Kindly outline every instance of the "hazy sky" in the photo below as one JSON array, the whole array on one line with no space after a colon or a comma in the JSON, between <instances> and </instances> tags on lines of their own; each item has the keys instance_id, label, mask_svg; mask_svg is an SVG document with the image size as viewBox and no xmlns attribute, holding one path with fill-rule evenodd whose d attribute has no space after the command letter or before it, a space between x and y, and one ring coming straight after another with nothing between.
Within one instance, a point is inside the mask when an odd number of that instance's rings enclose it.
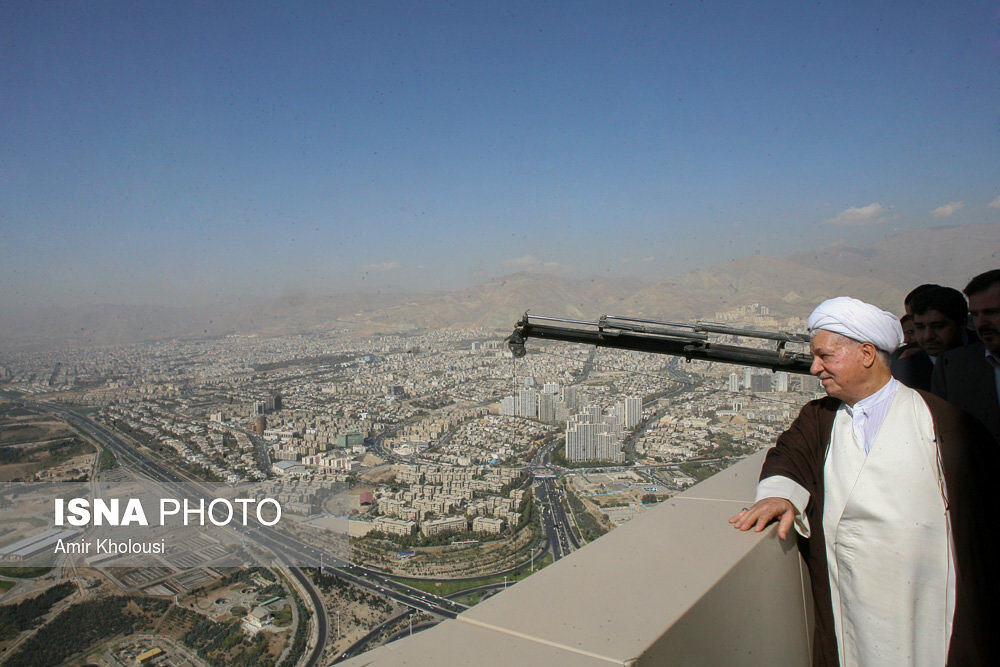
<instances>
[{"instance_id":1,"label":"hazy sky","mask_svg":"<svg viewBox=\"0 0 1000 667\"><path fill-rule=\"evenodd\" d=\"M247 290L272 295L312 289L395 285L414 289L450 289L526 268L575 275L635 276L651 280L755 251L778 255L844 238L864 244L901 228L1000 221L1000 3L992 2L558 2L270 2L44 2L7 0L0 10L0 304L211 302Z\"/></svg>"}]
</instances>

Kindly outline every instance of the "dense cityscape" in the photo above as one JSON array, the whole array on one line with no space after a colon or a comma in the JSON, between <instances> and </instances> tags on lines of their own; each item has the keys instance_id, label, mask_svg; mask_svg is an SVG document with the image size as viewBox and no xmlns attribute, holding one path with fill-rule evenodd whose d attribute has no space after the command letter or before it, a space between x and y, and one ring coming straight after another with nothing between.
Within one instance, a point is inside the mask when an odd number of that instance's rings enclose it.
<instances>
[{"instance_id":1,"label":"dense cityscape","mask_svg":"<svg viewBox=\"0 0 1000 667\"><path fill-rule=\"evenodd\" d=\"M566 555L743 456L768 445L819 387L812 377L636 352L540 341L520 360L504 344L505 332L470 329L401 335L353 335L347 330L283 337L241 336L7 355L0 365L5 453L0 475L13 485L134 475L219 483L280 499L286 513L300 517L289 537L300 551L271 549L284 566L222 568L207 545L185 545L202 561L184 563L175 555L151 565L69 557L4 580L7 606L44 587L68 609L135 599L150 607L140 618L118 611L128 622L159 624L147 641L95 640L61 655L100 656L111 665L123 655L164 656L197 664L246 659L249 650L266 664L290 664L308 649L327 660L373 647L415 624L422 627L448 617ZM19 522L0 539L0 556L12 562L51 550L60 536L32 537L36 529ZM731 327L801 331L802 321L773 319L763 306L752 304L714 317ZM2 645L8 659L36 649L32 624L14 627ZM349 549L340 552L323 527L340 518L349 536ZM320 647L303 639L320 624L332 626ZM334 508L317 489L339 489L343 501ZM220 649L235 632L251 638ZM725 342L753 345L750 338L726 337Z\"/></svg>"},{"instance_id":2,"label":"dense cityscape","mask_svg":"<svg viewBox=\"0 0 1000 667\"><path fill-rule=\"evenodd\" d=\"M999 588L989 554L996 449L982 446L1000 437L1000 288L988 277L1000 257L997 5L983 0L956 3L534 2L31 2L0 2L0 164L0 664L24 667L522 665L526 666L876 664L993 664L988 591Z\"/></svg>"}]
</instances>

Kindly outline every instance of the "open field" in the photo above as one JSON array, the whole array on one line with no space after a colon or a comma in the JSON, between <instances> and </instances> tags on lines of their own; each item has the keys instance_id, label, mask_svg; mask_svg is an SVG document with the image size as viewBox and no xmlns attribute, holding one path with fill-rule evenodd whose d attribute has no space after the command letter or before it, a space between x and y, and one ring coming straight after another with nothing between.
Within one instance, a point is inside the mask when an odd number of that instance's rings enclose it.
<instances>
[{"instance_id":1,"label":"open field","mask_svg":"<svg viewBox=\"0 0 1000 667\"><path fill-rule=\"evenodd\" d=\"M0 482L11 481L33 481L40 476L49 481L76 479L87 476L92 459L96 452L95 447L81 438L65 423L38 415L28 410L5 403L0 408Z\"/></svg>"},{"instance_id":2,"label":"open field","mask_svg":"<svg viewBox=\"0 0 1000 667\"><path fill-rule=\"evenodd\" d=\"M65 425L60 422L46 421L26 421L27 417L14 420L0 418L0 446L36 443L61 438L71 437L74 433Z\"/></svg>"}]
</instances>

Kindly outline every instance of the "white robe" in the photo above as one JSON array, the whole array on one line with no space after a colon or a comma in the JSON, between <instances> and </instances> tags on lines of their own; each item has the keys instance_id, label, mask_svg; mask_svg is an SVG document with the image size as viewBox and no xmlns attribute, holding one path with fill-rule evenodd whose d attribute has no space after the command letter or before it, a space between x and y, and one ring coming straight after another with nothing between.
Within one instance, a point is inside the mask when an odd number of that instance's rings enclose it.
<instances>
[{"instance_id":1,"label":"white robe","mask_svg":"<svg viewBox=\"0 0 1000 667\"><path fill-rule=\"evenodd\" d=\"M901 386L866 458L853 434L850 416L843 407L838 411L824 468L825 493L823 519L834 618L841 665L945 665L954 609L955 578L945 494L930 412L916 391Z\"/></svg>"}]
</instances>

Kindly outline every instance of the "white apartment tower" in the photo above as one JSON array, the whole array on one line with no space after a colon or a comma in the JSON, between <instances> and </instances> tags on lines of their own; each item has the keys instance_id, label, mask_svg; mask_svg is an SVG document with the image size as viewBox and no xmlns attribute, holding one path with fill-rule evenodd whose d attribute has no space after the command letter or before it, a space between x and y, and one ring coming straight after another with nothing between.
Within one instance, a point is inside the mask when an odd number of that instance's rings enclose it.
<instances>
[{"instance_id":1,"label":"white apartment tower","mask_svg":"<svg viewBox=\"0 0 1000 667\"><path fill-rule=\"evenodd\" d=\"M501 401L499 414L505 416L516 416L518 406L517 396L511 395L503 398Z\"/></svg>"},{"instance_id":2,"label":"white apartment tower","mask_svg":"<svg viewBox=\"0 0 1000 667\"><path fill-rule=\"evenodd\" d=\"M565 407L569 414L575 413L579 408L579 402L577 388L573 386L567 386L562 388L562 399Z\"/></svg>"},{"instance_id":3,"label":"white apartment tower","mask_svg":"<svg viewBox=\"0 0 1000 667\"><path fill-rule=\"evenodd\" d=\"M543 391L538 397L538 419L542 421L556 421L556 408L557 400L552 393L547 393Z\"/></svg>"},{"instance_id":4,"label":"white apartment tower","mask_svg":"<svg viewBox=\"0 0 1000 667\"><path fill-rule=\"evenodd\" d=\"M623 424L625 428L633 428L641 421L642 401L641 397L625 397L624 404L623 416L624 414Z\"/></svg>"},{"instance_id":5,"label":"white apartment tower","mask_svg":"<svg viewBox=\"0 0 1000 667\"><path fill-rule=\"evenodd\" d=\"M535 389L529 388L522 388L518 394L518 416L533 418L538 418L538 393Z\"/></svg>"},{"instance_id":6,"label":"white apartment tower","mask_svg":"<svg viewBox=\"0 0 1000 667\"><path fill-rule=\"evenodd\" d=\"M568 422L566 432L566 459L572 461L597 460L607 460L619 463L624 461L624 454L622 450L623 430L617 418L613 415L603 415L599 406L588 406Z\"/></svg>"}]
</instances>

